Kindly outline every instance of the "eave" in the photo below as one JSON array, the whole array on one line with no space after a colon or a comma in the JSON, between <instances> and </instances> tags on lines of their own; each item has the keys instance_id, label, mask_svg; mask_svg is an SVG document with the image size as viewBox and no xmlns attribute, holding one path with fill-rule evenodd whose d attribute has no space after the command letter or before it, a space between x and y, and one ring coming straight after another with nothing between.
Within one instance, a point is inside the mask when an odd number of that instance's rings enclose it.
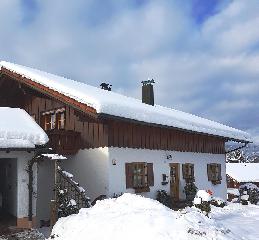
<instances>
[{"instance_id":1,"label":"eave","mask_svg":"<svg viewBox=\"0 0 259 240\"><path fill-rule=\"evenodd\" d=\"M88 104L81 103L77 101L76 100L56 91L43 85L33 81L30 79L25 77L20 74L11 71L2 66L0 73L9 77L33 89L38 91L43 94L47 96L58 100L59 101L64 103L80 111L85 113L91 117L97 119L97 113L95 109L87 105Z\"/></svg>"},{"instance_id":2,"label":"eave","mask_svg":"<svg viewBox=\"0 0 259 240\"><path fill-rule=\"evenodd\" d=\"M245 144L252 143L249 141L232 138L229 138L217 135L211 134L195 131L179 128L171 126L153 123L150 123L133 119L126 118L112 115L101 113L97 115L100 120L106 120L104 119L111 120L115 120L127 122L135 124L139 124L149 126L158 127L162 128L173 129L178 130L183 132L188 133L196 134L205 136L214 137L222 139L226 142L228 141L232 141Z\"/></svg>"}]
</instances>

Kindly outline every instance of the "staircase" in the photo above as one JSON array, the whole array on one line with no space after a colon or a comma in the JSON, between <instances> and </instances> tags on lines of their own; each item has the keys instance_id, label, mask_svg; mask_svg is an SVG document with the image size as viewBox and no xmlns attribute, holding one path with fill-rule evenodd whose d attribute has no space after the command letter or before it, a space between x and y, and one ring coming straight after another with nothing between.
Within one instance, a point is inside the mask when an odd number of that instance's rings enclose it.
<instances>
[{"instance_id":1,"label":"staircase","mask_svg":"<svg viewBox=\"0 0 259 240\"><path fill-rule=\"evenodd\" d=\"M86 197L85 190L81 187L79 185L76 181L73 180L73 176L72 174L65 171L59 166L58 166L56 170L56 184L55 188L56 194L56 202L57 216L58 218L67 216L73 214L78 213L81 208L87 208L91 207L90 198Z\"/></svg>"}]
</instances>

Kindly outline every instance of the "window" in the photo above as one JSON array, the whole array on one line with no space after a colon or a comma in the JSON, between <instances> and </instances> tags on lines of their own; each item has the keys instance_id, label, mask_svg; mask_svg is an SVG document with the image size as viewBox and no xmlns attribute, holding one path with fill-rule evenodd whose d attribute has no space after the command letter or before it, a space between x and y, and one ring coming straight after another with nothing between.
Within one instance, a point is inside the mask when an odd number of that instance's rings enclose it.
<instances>
[{"instance_id":1,"label":"window","mask_svg":"<svg viewBox=\"0 0 259 240\"><path fill-rule=\"evenodd\" d=\"M64 112L60 112L56 113L56 119L57 129L64 129L65 127L65 112L63 111Z\"/></svg>"},{"instance_id":2,"label":"window","mask_svg":"<svg viewBox=\"0 0 259 240\"><path fill-rule=\"evenodd\" d=\"M185 179L186 182L191 182L195 181L194 172L194 164L188 163L182 165L182 169L183 179Z\"/></svg>"},{"instance_id":3,"label":"window","mask_svg":"<svg viewBox=\"0 0 259 240\"><path fill-rule=\"evenodd\" d=\"M63 107L62 109L54 110L47 112L42 113L41 118L41 126L42 126L44 130L60 129L64 129L65 127L65 110Z\"/></svg>"},{"instance_id":4,"label":"window","mask_svg":"<svg viewBox=\"0 0 259 240\"><path fill-rule=\"evenodd\" d=\"M209 163L211 164L207 164L207 171L208 177L208 181L210 181L214 184L220 184L222 179L221 172L221 164L213 163Z\"/></svg>"},{"instance_id":5,"label":"window","mask_svg":"<svg viewBox=\"0 0 259 240\"><path fill-rule=\"evenodd\" d=\"M143 192L149 192L150 190L149 186L154 186L154 182L153 165L152 163L138 162L140 163L135 162L133 163L126 163L125 167L126 173L126 188L134 188L136 193Z\"/></svg>"}]
</instances>

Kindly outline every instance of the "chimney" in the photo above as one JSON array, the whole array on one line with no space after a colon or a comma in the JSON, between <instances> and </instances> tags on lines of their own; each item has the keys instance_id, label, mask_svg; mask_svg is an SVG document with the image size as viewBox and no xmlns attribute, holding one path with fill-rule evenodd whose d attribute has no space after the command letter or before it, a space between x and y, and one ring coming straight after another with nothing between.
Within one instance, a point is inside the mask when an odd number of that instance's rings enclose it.
<instances>
[{"instance_id":1,"label":"chimney","mask_svg":"<svg viewBox=\"0 0 259 240\"><path fill-rule=\"evenodd\" d=\"M155 83L154 79L150 80L149 78L147 81L143 81L140 83L144 84L142 86L142 103L148 104L154 106L154 95L153 84Z\"/></svg>"}]
</instances>

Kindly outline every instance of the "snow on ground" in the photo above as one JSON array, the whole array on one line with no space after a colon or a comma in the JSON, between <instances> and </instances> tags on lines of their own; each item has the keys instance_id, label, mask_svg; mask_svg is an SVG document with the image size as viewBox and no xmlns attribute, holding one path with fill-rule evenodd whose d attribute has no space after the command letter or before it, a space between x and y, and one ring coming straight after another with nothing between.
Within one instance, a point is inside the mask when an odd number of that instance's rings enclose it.
<instances>
[{"instance_id":1,"label":"snow on ground","mask_svg":"<svg viewBox=\"0 0 259 240\"><path fill-rule=\"evenodd\" d=\"M37 145L42 145L47 143L49 139L45 132L41 128L32 118L26 111L18 108L0 107L0 148L33 148Z\"/></svg>"},{"instance_id":2,"label":"snow on ground","mask_svg":"<svg viewBox=\"0 0 259 240\"><path fill-rule=\"evenodd\" d=\"M134 239L165 240L217 240L239 240L243 239L252 240L259 239L258 220L259 222L259 206L250 205L244 206L237 204L231 204L224 208L219 208L212 206L212 211L210 219L201 213L195 208L187 208L181 211L173 211L154 200L127 193L116 199L110 199L99 201L94 207L87 209L81 209L79 214L60 219L54 227L52 233L52 239L59 240L81 240L85 239L92 240L98 240L102 239L113 240L130 240Z\"/></svg>"},{"instance_id":3,"label":"snow on ground","mask_svg":"<svg viewBox=\"0 0 259 240\"><path fill-rule=\"evenodd\" d=\"M236 188L228 188L227 191L228 194L232 194L236 196L240 196L240 193L238 189Z\"/></svg>"},{"instance_id":4,"label":"snow on ground","mask_svg":"<svg viewBox=\"0 0 259 240\"><path fill-rule=\"evenodd\" d=\"M0 67L21 75L33 81L78 101L94 108L98 113L112 115L120 117L132 119L140 121L169 126L199 132L240 140L250 141L251 136L245 132L227 126L216 122L170 108L163 107L158 105L152 106L143 103L138 99L127 97L111 91L107 91L82 83L65 78L27 67L3 61L0 62Z\"/></svg>"}]
</instances>

